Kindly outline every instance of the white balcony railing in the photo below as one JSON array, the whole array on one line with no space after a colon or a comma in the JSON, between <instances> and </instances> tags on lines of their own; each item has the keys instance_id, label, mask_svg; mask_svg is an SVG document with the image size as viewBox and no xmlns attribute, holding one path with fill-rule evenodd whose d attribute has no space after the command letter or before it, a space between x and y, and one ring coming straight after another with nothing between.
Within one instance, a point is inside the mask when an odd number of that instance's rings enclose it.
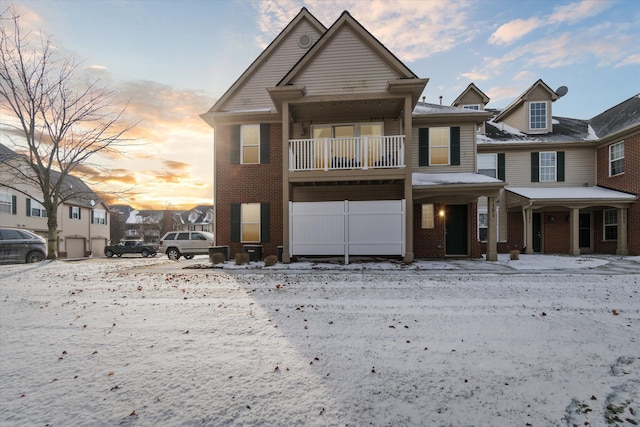
<instances>
[{"instance_id":1,"label":"white balcony railing","mask_svg":"<svg viewBox=\"0 0 640 427\"><path fill-rule=\"evenodd\" d=\"M386 168L399 168L405 166L404 149L404 135L394 136L377 136L342 138L304 139L289 140L289 171L306 171L356 169L364 170Z\"/></svg>"}]
</instances>

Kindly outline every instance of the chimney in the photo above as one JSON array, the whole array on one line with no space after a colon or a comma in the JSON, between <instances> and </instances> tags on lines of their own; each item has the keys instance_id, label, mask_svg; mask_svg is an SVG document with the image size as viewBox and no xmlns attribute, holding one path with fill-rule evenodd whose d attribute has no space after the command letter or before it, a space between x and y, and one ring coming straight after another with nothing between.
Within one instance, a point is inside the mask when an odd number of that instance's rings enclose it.
<instances>
[{"instance_id":1,"label":"chimney","mask_svg":"<svg viewBox=\"0 0 640 427\"><path fill-rule=\"evenodd\" d=\"M442 100L443 96L441 94L439 97L440 105L442 105Z\"/></svg>"}]
</instances>

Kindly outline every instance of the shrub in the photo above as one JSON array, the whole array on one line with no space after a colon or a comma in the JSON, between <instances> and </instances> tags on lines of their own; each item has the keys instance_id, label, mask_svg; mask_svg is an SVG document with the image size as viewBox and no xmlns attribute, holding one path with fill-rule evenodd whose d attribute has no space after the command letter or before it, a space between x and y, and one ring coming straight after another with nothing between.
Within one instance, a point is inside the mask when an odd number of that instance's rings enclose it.
<instances>
[{"instance_id":1,"label":"shrub","mask_svg":"<svg viewBox=\"0 0 640 427\"><path fill-rule=\"evenodd\" d=\"M270 255L266 257L264 261L265 263L265 267L269 267L274 265L277 264L278 261L277 256L273 255Z\"/></svg>"},{"instance_id":2,"label":"shrub","mask_svg":"<svg viewBox=\"0 0 640 427\"><path fill-rule=\"evenodd\" d=\"M510 259L513 260L519 260L520 251L518 250L511 250L510 253Z\"/></svg>"},{"instance_id":3,"label":"shrub","mask_svg":"<svg viewBox=\"0 0 640 427\"><path fill-rule=\"evenodd\" d=\"M237 253L235 256L235 263L236 265L240 265L249 264L250 258L249 254L247 253Z\"/></svg>"},{"instance_id":4,"label":"shrub","mask_svg":"<svg viewBox=\"0 0 640 427\"><path fill-rule=\"evenodd\" d=\"M225 260L225 256L223 253L217 252L210 255L210 259L211 263L215 265L218 264L223 263L227 260Z\"/></svg>"}]
</instances>

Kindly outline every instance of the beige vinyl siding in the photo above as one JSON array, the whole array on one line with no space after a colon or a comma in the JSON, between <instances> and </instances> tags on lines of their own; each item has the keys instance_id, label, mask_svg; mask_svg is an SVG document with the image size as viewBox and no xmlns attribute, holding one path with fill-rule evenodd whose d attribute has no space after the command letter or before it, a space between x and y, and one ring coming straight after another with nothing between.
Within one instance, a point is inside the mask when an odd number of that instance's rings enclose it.
<instances>
[{"instance_id":1,"label":"beige vinyl siding","mask_svg":"<svg viewBox=\"0 0 640 427\"><path fill-rule=\"evenodd\" d=\"M473 91L469 91L459 100L458 105L463 105L476 104L480 105L480 106L482 110L483 102L482 97L477 93Z\"/></svg>"},{"instance_id":2,"label":"beige vinyl siding","mask_svg":"<svg viewBox=\"0 0 640 427\"><path fill-rule=\"evenodd\" d=\"M272 108L273 104L266 88L275 86L308 50L300 47L297 42L302 35L309 35L315 44L321 34L307 22L303 21L300 25L291 32L283 43L279 45L252 76L247 76L247 82L220 108L225 111L234 111L246 109Z\"/></svg>"},{"instance_id":3,"label":"beige vinyl siding","mask_svg":"<svg viewBox=\"0 0 640 427\"><path fill-rule=\"evenodd\" d=\"M510 152L506 152L505 157L506 175L505 173L506 182L513 187L539 187L543 186L552 187L584 186L585 184L589 186L595 185L595 161L592 148L564 148L561 146L552 147L526 151ZM531 182L531 151L541 152L546 151L565 151L565 182Z\"/></svg>"},{"instance_id":4,"label":"beige vinyl siding","mask_svg":"<svg viewBox=\"0 0 640 427\"><path fill-rule=\"evenodd\" d=\"M518 107L509 115L503 119L501 121L508 125L517 129L523 132L527 132L528 128L528 104L524 103ZM525 104L527 107L525 111Z\"/></svg>"},{"instance_id":5,"label":"beige vinyl siding","mask_svg":"<svg viewBox=\"0 0 640 427\"><path fill-rule=\"evenodd\" d=\"M476 153L474 141L475 135L475 125L464 125L448 123L437 124L419 125L413 127L411 144L412 156L412 167L414 172L427 173L441 173L464 172L475 172L476 158ZM419 128L438 127L453 127L460 126L460 165L456 166L449 165L437 166L425 166L419 167Z\"/></svg>"},{"instance_id":6,"label":"beige vinyl siding","mask_svg":"<svg viewBox=\"0 0 640 427\"><path fill-rule=\"evenodd\" d=\"M383 92L387 91L387 81L398 79L398 75L349 28L345 27L337 33L331 43L311 61L293 83L297 85L303 85L307 88L307 96L322 95L336 95Z\"/></svg>"}]
</instances>

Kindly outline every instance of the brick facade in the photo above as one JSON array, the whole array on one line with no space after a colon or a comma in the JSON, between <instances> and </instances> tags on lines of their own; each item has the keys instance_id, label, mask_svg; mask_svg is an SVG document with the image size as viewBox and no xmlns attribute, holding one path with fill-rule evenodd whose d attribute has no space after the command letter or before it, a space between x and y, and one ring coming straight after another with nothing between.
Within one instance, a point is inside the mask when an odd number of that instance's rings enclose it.
<instances>
[{"instance_id":1,"label":"brick facade","mask_svg":"<svg viewBox=\"0 0 640 427\"><path fill-rule=\"evenodd\" d=\"M270 124L270 159L268 164L231 164L231 125L220 125L216 127L216 166L215 170L217 191L216 198L216 221L217 245L229 245L231 258L243 251L243 243L231 243L231 205L235 203L270 203L270 238L268 242L259 242L263 247L263 256L277 255L277 247L282 245L283 226L282 191L282 128L280 124Z\"/></svg>"},{"instance_id":2,"label":"brick facade","mask_svg":"<svg viewBox=\"0 0 640 427\"><path fill-rule=\"evenodd\" d=\"M624 139L625 173L614 176L609 176L609 144L599 147L597 151L597 185L607 188L633 194L640 197L640 132ZM640 255L640 202L636 201L628 210L628 247L629 255ZM600 217L594 221L595 230L600 232L598 239L594 238L599 248L603 248L601 253L615 253L615 247L612 251L610 247L616 243L602 240L602 213ZM614 141L611 143L616 143L620 141Z\"/></svg>"}]
</instances>

